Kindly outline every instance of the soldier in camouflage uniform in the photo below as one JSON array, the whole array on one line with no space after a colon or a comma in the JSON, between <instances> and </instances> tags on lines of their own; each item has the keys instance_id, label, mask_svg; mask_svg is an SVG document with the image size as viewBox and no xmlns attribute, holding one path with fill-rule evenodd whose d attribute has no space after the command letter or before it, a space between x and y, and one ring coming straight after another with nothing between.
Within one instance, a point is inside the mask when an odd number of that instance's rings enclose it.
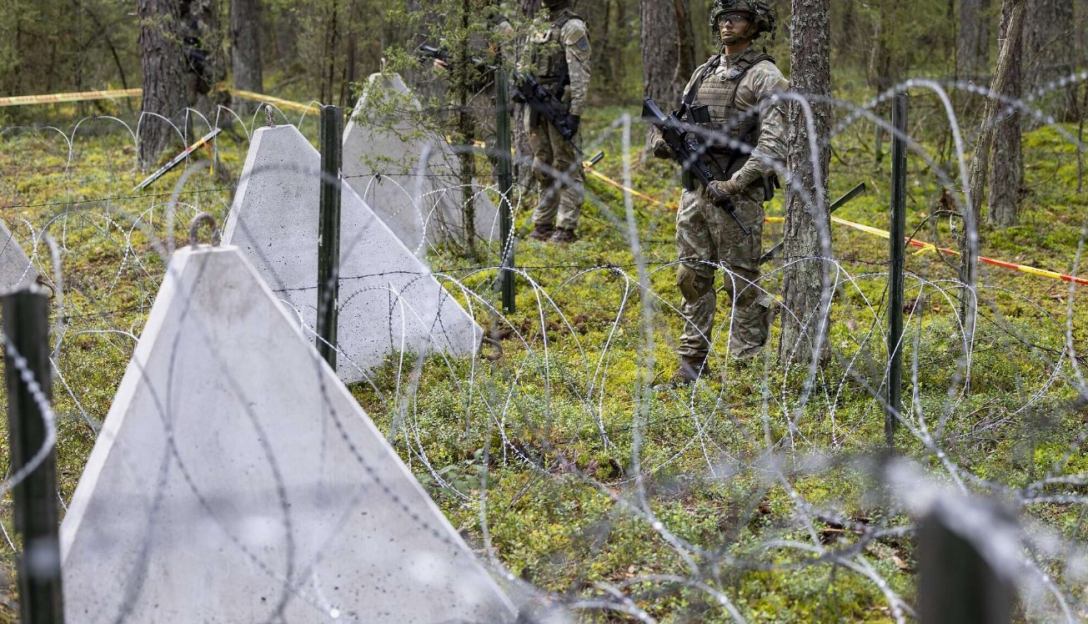
<instances>
[{"instance_id":1,"label":"soldier in camouflage uniform","mask_svg":"<svg viewBox=\"0 0 1088 624\"><path fill-rule=\"evenodd\" d=\"M771 57L753 48L753 41L764 33L774 34L776 20L773 10L762 0L716 0L711 9L711 26L721 45L721 52L696 70L685 90L685 102L694 107L705 106L710 122L698 124L706 131L752 146L751 155L724 145L729 141L711 140L704 158L715 162L720 178L705 188L688 176L677 217L676 237L679 260L677 282L683 296L682 312L687 320L678 351L682 361L675 382L688 383L710 372L706 362L716 313L715 269L725 267L724 289L733 301L728 352L738 361L754 359L766 343L769 327L771 299L763 294L756 283L760 275L761 237L764 215L763 203L773 194L774 170L771 162L785 162L785 108L783 104L766 105L766 99L789 86ZM752 233L748 237L722 206L723 200L731 200L737 217ZM652 143L655 156L670 158L670 149L660 137Z\"/></svg>"},{"instance_id":2,"label":"soldier in camouflage uniform","mask_svg":"<svg viewBox=\"0 0 1088 624\"><path fill-rule=\"evenodd\" d=\"M530 40L530 67L524 68L567 105L568 123L576 132L571 141L565 140L546 118L532 111L527 116L526 125L534 155L534 175L540 188L540 200L533 214L534 227L530 235L532 239L566 243L577 240L575 233L584 199L584 176L579 150L575 148L581 140L577 129L586 104L590 75L590 46L585 22L571 10L569 0L543 0L551 21L547 29L536 33ZM561 174L566 180L558 179Z\"/></svg>"}]
</instances>

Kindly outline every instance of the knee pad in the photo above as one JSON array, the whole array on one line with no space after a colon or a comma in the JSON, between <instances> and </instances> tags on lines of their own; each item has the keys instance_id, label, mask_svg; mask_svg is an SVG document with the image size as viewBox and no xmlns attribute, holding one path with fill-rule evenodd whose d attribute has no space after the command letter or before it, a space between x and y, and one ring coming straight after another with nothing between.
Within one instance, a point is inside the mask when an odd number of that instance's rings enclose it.
<instances>
[{"instance_id":1,"label":"knee pad","mask_svg":"<svg viewBox=\"0 0 1088 624\"><path fill-rule=\"evenodd\" d=\"M704 277L698 274L695 269L685 264L679 264L677 270L677 284L685 300L693 304L712 290L713 284L713 277Z\"/></svg>"}]
</instances>

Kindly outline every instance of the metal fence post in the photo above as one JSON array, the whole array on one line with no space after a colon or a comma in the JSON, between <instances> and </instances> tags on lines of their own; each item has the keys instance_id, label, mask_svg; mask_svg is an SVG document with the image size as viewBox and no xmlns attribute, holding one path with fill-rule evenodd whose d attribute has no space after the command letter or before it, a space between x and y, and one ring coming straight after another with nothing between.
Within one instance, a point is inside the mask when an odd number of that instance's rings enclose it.
<instances>
[{"instance_id":1,"label":"metal fence post","mask_svg":"<svg viewBox=\"0 0 1088 624\"><path fill-rule=\"evenodd\" d=\"M891 198L889 282L889 314L888 349L889 358L885 415L885 442L889 449L894 449L894 435L902 409L902 347L905 255L904 243L906 226L906 190L907 178L905 137L907 130L908 96L899 92L893 101L893 124L897 131L892 147L892 191Z\"/></svg>"},{"instance_id":2,"label":"metal fence post","mask_svg":"<svg viewBox=\"0 0 1088 624\"><path fill-rule=\"evenodd\" d=\"M323 358L335 371L337 362L337 338L340 252L341 183L340 178L342 158L343 109L333 106L326 106L321 109L321 133L320 137L321 169L318 254L318 280L317 287L318 303L316 347Z\"/></svg>"},{"instance_id":3,"label":"metal fence post","mask_svg":"<svg viewBox=\"0 0 1088 624\"><path fill-rule=\"evenodd\" d=\"M501 53L498 58L498 68L495 73L496 130L497 132L495 161L498 168L498 182L500 197L500 225L502 241L501 252L500 286L503 309L508 314L516 312L515 295L514 250L513 221L512 206L510 199L513 185L513 174L511 148L512 147L508 82L508 75L502 68Z\"/></svg>"},{"instance_id":4,"label":"metal fence post","mask_svg":"<svg viewBox=\"0 0 1088 624\"><path fill-rule=\"evenodd\" d=\"M3 325L6 344L5 355L5 372L8 394L9 441L11 457L10 472L23 478L14 488L15 530L22 536L23 548L18 559L21 622L31 624L62 624L64 620L58 527L55 450L51 447L43 459L36 457L50 438L51 422L46 422L50 408L41 402L51 403L51 370L48 339L48 299L45 293L35 287L19 290L2 297ZM29 463L41 459L40 463L27 474L22 474Z\"/></svg>"},{"instance_id":5,"label":"metal fence post","mask_svg":"<svg viewBox=\"0 0 1088 624\"><path fill-rule=\"evenodd\" d=\"M918 528L919 598L919 621L923 624L1008 624L1011 620L1015 588L999 558L1003 548L1011 544L1013 553L1019 549L1018 531L1012 515L988 500L962 500L953 503L941 501L923 518Z\"/></svg>"}]
</instances>

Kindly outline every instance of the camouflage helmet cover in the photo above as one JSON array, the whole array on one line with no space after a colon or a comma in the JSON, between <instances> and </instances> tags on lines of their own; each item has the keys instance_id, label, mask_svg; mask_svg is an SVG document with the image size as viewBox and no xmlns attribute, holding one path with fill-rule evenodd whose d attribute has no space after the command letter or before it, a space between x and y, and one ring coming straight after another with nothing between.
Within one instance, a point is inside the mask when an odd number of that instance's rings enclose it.
<instances>
[{"instance_id":1,"label":"camouflage helmet cover","mask_svg":"<svg viewBox=\"0 0 1088 624\"><path fill-rule=\"evenodd\" d=\"M777 18L773 9L763 0L715 0L711 6L710 17L710 27L717 37L719 32L718 27L718 19L723 14L736 11L747 13L752 16L749 21L757 28L752 38L756 38L763 33L768 33L773 38L775 34L777 25Z\"/></svg>"}]
</instances>

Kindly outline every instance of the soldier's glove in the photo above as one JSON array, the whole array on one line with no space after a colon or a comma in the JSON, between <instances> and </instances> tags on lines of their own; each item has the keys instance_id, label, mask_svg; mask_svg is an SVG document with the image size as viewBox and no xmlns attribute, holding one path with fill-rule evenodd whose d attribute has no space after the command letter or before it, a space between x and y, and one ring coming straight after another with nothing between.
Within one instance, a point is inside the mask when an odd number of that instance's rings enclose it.
<instances>
[{"instance_id":1,"label":"soldier's glove","mask_svg":"<svg viewBox=\"0 0 1088 624\"><path fill-rule=\"evenodd\" d=\"M580 116L571 114L567 116L566 122L569 128L571 129L572 135L577 135L580 127Z\"/></svg>"},{"instance_id":2,"label":"soldier's glove","mask_svg":"<svg viewBox=\"0 0 1088 624\"><path fill-rule=\"evenodd\" d=\"M713 280L701 276L691 267L682 263L677 267L677 284L685 300L690 303L694 303L711 291Z\"/></svg>"},{"instance_id":3,"label":"soldier's glove","mask_svg":"<svg viewBox=\"0 0 1088 624\"><path fill-rule=\"evenodd\" d=\"M673 158L672 150L664 139L658 137L651 146L653 156L657 158L669 160Z\"/></svg>"},{"instance_id":4,"label":"soldier's glove","mask_svg":"<svg viewBox=\"0 0 1088 624\"><path fill-rule=\"evenodd\" d=\"M743 189L735 180L731 179L726 181L717 181L713 182L708 186L707 191L708 196L713 203L720 204L741 193Z\"/></svg>"}]
</instances>

